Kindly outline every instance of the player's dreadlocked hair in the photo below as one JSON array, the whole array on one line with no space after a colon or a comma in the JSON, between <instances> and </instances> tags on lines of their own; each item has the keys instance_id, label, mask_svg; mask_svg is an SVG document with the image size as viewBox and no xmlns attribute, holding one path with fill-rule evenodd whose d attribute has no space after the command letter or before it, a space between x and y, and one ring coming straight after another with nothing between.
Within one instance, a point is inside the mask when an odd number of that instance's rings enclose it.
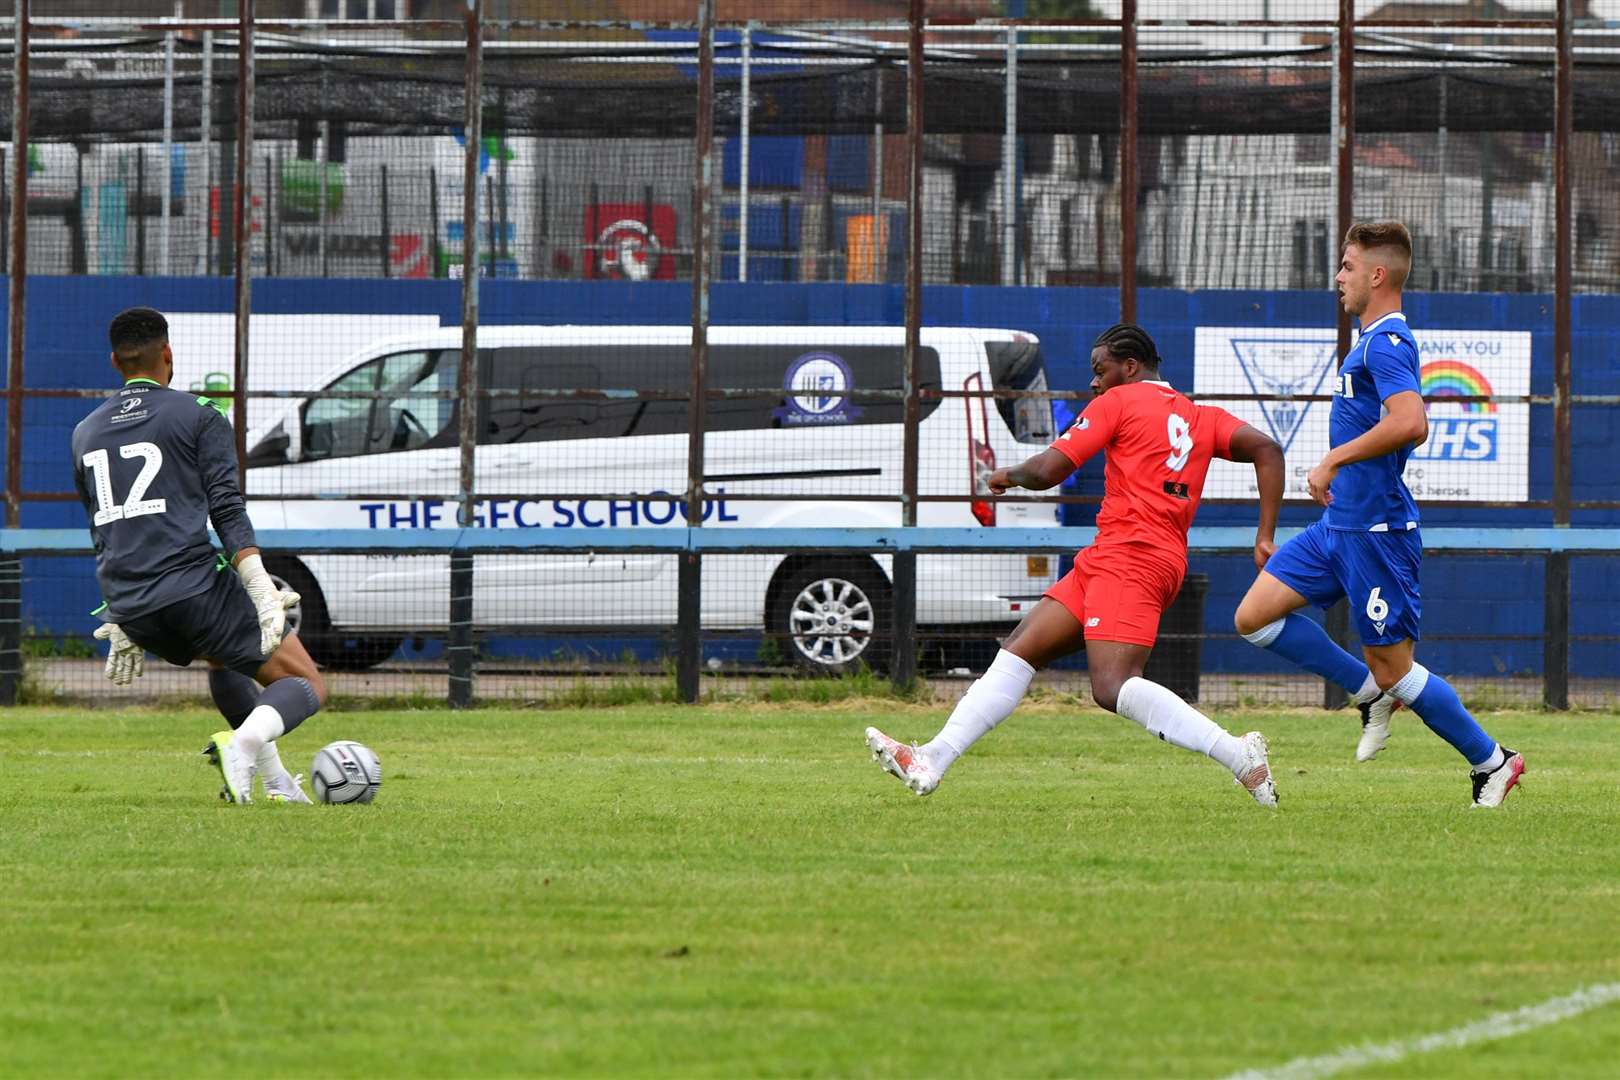
<instances>
[{"instance_id":1,"label":"player's dreadlocked hair","mask_svg":"<svg viewBox=\"0 0 1620 1080\"><path fill-rule=\"evenodd\" d=\"M109 325L109 341L121 368L132 370L140 368L149 358L153 347L167 342L169 329L165 317L157 310L147 307L134 307L119 313Z\"/></svg>"},{"instance_id":2,"label":"player's dreadlocked hair","mask_svg":"<svg viewBox=\"0 0 1620 1080\"><path fill-rule=\"evenodd\" d=\"M1160 358L1153 340L1140 326L1132 323L1117 323L1101 333L1093 343L1093 348L1104 347L1115 360L1134 358L1149 369L1158 369Z\"/></svg>"}]
</instances>

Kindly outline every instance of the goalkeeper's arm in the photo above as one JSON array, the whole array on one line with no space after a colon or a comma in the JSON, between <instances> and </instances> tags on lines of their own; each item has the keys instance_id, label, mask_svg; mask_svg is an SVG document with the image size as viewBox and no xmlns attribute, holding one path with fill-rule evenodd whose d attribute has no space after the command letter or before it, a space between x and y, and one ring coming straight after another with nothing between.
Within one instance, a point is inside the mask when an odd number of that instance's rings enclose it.
<instances>
[{"instance_id":1,"label":"goalkeeper's arm","mask_svg":"<svg viewBox=\"0 0 1620 1080\"><path fill-rule=\"evenodd\" d=\"M232 563L255 609L261 632L261 651L267 659L280 644L285 628L285 611L299 602L300 598L296 592L278 590L264 567L258 548L250 546L236 553Z\"/></svg>"}]
</instances>

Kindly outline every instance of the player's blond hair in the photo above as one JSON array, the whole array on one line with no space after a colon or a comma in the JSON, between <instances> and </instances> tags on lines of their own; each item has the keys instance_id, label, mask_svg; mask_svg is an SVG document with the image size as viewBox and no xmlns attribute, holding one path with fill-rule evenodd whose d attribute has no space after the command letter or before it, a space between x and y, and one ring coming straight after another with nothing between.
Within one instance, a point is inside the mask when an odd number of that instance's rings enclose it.
<instances>
[{"instance_id":1,"label":"player's blond hair","mask_svg":"<svg viewBox=\"0 0 1620 1080\"><path fill-rule=\"evenodd\" d=\"M1380 252L1379 264L1386 268L1392 287L1398 291L1402 289L1410 273L1412 262L1412 243L1410 233L1404 224L1398 221L1359 222L1352 225L1345 236L1344 246L1355 245L1367 253Z\"/></svg>"}]
</instances>

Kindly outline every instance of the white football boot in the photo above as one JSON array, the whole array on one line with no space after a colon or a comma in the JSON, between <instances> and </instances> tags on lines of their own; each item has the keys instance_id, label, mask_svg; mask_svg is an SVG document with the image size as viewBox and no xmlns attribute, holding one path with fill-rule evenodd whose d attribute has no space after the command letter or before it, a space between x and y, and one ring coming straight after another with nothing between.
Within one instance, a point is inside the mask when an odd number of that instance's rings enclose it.
<instances>
[{"instance_id":1,"label":"white football boot","mask_svg":"<svg viewBox=\"0 0 1620 1080\"><path fill-rule=\"evenodd\" d=\"M312 800L302 788L303 774L290 774L283 771L280 777L266 779L264 783L267 800L273 803L294 804L312 804Z\"/></svg>"},{"instance_id":2,"label":"white football boot","mask_svg":"<svg viewBox=\"0 0 1620 1080\"><path fill-rule=\"evenodd\" d=\"M1522 774L1525 770L1525 760L1521 754L1503 746L1504 762L1495 769L1486 773L1472 773L1473 793L1473 806L1483 808L1495 808L1501 805L1509 792L1517 785Z\"/></svg>"},{"instance_id":3,"label":"white football boot","mask_svg":"<svg viewBox=\"0 0 1620 1080\"><path fill-rule=\"evenodd\" d=\"M1356 761L1361 762L1370 761L1385 748L1389 738L1391 714L1403 704L1389 692L1385 691L1371 701L1357 706L1361 716L1362 729L1356 750Z\"/></svg>"},{"instance_id":4,"label":"white football boot","mask_svg":"<svg viewBox=\"0 0 1620 1080\"><path fill-rule=\"evenodd\" d=\"M1241 737L1244 754L1244 767L1234 777L1234 782L1248 791L1259 805L1275 808L1278 804L1277 792L1269 769L1267 741L1260 732L1251 731Z\"/></svg>"},{"instance_id":5,"label":"white football boot","mask_svg":"<svg viewBox=\"0 0 1620 1080\"><path fill-rule=\"evenodd\" d=\"M865 729L865 740L874 758L888 772L902 781L908 789L920 796L928 796L938 787L942 775L932 767L918 747L897 742L873 726Z\"/></svg>"},{"instance_id":6,"label":"white football boot","mask_svg":"<svg viewBox=\"0 0 1620 1080\"><path fill-rule=\"evenodd\" d=\"M278 803L311 804L311 800L301 787L302 775L291 775L281 761L275 742L266 742L258 753L256 761L257 772L263 784L267 800Z\"/></svg>"}]
</instances>

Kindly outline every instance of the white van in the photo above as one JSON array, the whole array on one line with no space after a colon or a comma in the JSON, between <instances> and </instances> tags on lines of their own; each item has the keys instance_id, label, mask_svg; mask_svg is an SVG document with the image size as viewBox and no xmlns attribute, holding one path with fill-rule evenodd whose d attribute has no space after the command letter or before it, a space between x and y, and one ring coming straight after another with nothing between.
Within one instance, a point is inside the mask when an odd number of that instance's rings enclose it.
<instances>
[{"instance_id":1,"label":"white van","mask_svg":"<svg viewBox=\"0 0 1620 1080\"><path fill-rule=\"evenodd\" d=\"M689 326L505 326L479 329L479 385L516 393L482 402L477 419L478 528L683 527L688 435ZM850 398L850 389L900 390L904 371L904 331L896 327L713 327L708 361L710 389L781 389L781 397L713 397L707 404L704 527L894 527L901 519L903 403ZM461 340L459 327L379 342L361 351L249 435L248 489L252 522L259 528L455 528L460 400L428 395L456 389ZM761 630L805 669L834 672L882 662L891 611L891 560L884 555L718 555L705 560L701 611L705 630ZM672 626L676 617L676 557L668 554L532 554L476 558L473 620L480 633ZM362 668L383 660L409 635L442 632L448 622L449 572L446 556L274 556L266 565L303 595L299 631L313 656L328 667ZM919 432L919 492L924 495L984 494L987 472L1035 453L1053 438L1053 412L1047 400L950 397L923 402ZM1015 553L918 556L918 627L1011 626L1055 579L1056 560ZM929 328L921 334L922 387L958 391L1048 388L1038 340L1010 330ZM1056 504L983 501L919 502L919 525L1006 527L1056 525ZM528 391L599 389L600 399L560 399ZM324 396L330 393L381 390L376 400Z\"/></svg>"}]
</instances>

